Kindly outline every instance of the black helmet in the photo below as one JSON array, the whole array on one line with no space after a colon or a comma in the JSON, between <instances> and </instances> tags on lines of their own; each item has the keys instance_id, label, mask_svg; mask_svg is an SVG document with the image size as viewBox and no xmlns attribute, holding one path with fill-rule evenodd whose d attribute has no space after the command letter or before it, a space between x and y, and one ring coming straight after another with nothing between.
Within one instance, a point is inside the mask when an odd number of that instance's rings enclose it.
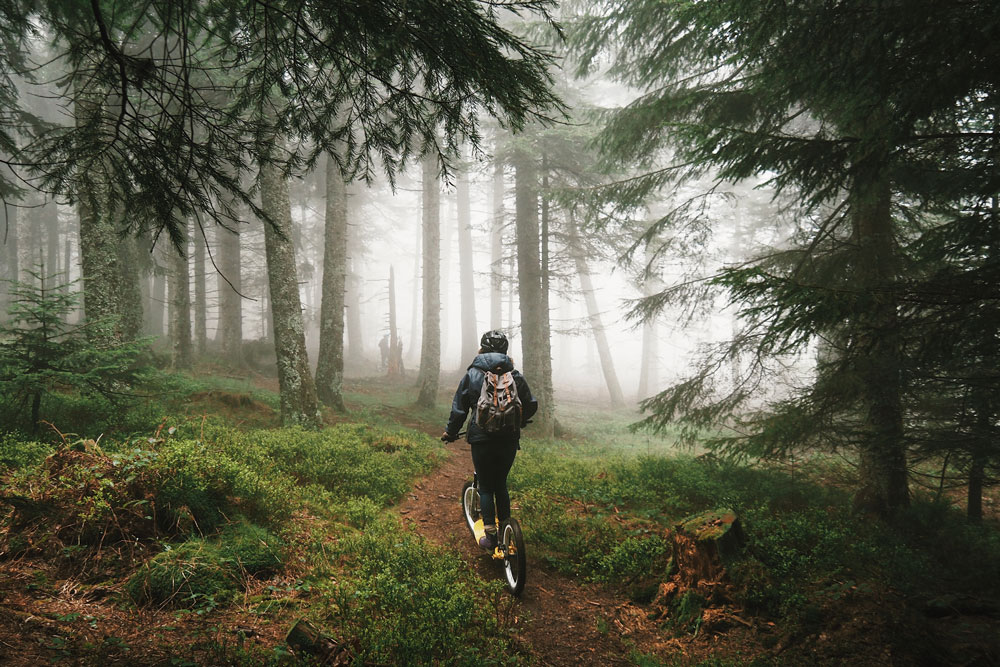
<instances>
[{"instance_id":1,"label":"black helmet","mask_svg":"<svg viewBox=\"0 0 1000 667\"><path fill-rule=\"evenodd\" d=\"M491 330L483 334L481 338L480 345L482 352L497 352L506 354L508 347L508 340L504 333L498 330Z\"/></svg>"}]
</instances>

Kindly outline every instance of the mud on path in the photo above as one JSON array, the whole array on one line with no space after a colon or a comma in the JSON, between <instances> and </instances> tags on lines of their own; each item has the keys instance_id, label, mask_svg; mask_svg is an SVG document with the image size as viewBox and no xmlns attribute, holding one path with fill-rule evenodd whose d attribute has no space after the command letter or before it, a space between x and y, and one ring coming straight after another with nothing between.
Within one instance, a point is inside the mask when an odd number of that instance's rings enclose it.
<instances>
[{"instance_id":1,"label":"mud on path","mask_svg":"<svg viewBox=\"0 0 1000 667\"><path fill-rule=\"evenodd\" d=\"M633 605L592 584L583 585L563 575L549 571L532 555L530 541L526 546L528 558L525 590L513 606L515 635L536 663L546 665L633 664L626 658L633 649L646 653L654 652L654 635L632 626L639 610ZM472 478L472 464L467 443L460 441L447 445L449 456L431 475L419 481L398 508L404 522L413 526L424 537L458 554L484 579L502 579L502 567L476 546L462 516L460 494L463 484ZM517 499L512 498L514 514L517 510Z\"/></svg>"}]
</instances>

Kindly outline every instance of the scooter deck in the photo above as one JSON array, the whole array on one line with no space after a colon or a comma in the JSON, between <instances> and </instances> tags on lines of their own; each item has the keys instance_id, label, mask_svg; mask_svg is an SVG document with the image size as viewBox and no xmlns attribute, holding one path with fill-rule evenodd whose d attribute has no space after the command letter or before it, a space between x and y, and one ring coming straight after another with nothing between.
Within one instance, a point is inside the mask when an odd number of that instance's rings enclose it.
<instances>
[{"instance_id":1,"label":"scooter deck","mask_svg":"<svg viewBox=\"0 0 1000 667\"><path fill-rule=\"evenodd\" d=\"M485 536L485 526L482 519L478 519L475 523L473 528L477 544L481 538ZM503 560L505 555L498 544L494 549L491 555L495 560Z\"/></svg>"}]
</instances>

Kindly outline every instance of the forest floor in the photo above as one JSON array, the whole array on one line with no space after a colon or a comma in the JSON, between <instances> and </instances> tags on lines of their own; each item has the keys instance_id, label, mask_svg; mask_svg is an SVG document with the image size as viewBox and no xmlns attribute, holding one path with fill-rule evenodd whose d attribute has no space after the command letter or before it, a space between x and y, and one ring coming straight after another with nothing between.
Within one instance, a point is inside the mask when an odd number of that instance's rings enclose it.
<instances>
[{"instance_id":1,"label":"forest floor","mask_svg":"<svg viewBox=\"0 0 1000 667\"><path fill-rule=\"evenodd\" d=\"M727 604L727 594L720 595L724 603L706 609L701 632L676 633L665 630L656 619L664 609L630 600L625 592L563 574L533 556L528 543L526 588L514 606L516 635L535 664L554 665L666 664L671 665L783 665L818 664L883 665L995 664L989 656L1000 657L1000 620L991 602L984 611L950 609L939 614L922 607L927 599L942 600L935 590L919 601L908 600L892 590L862 585L860 594L848 594L822 609L811 630L783 628L771 620L747 615ZM448 457L443 464L417 483L398 509L404 520L426 538L460 555L483 578L502 578L502 569L474 543L461 514L460 493L464 482L472 479L472 463L467 442L448 443ZM443 425L424 422L410 411L385 407L382 413L406 426L440 438ZM512 499L513 514L517 516L517 498Z\"/></svg>"},{"instance_id":2,"label":"forest floor","mask_svg":"<svg viewBox=\"0 0 1000 667\"><path fill-rule=\"evenodd\" d=\"M535 665L587 665L636 664L647 658L672 664L693 664L713 657L742 663L747 657L767 653L760 644L761 633L755 633L753 624L739 625L725 633L709 633L681 638L664 636L648 617L650 612L612 589L562 574L531 555L531 544L526 544L527 564L526 587L513 607L515 635ZM399 506L399 512L405 522L426 538L456 553L482 578L503 578L502 568L477 546L466 526L459 497L464 483L472 478L472 463L468 444L462 440L447 444L448 457L434 472L416 483L412 491ZM404 410L385 409L383 413L404 425L439 438L444 428L418 420ZM517 516L517 498L512 498L512 513Z\"/></svg>"},{"instance_id":3,"label":"forest floor","mask_svg":"<svg viewBox=\"0 0 1000 667\"><path fill-rule=\"evenodd\" d=\"M947 585L910 600L879 582L865 582L816 607L816 617L784 626L783 619L754 616L735 606L724 592L704 610L703 621L695 632L678 632L664 627L663 610L654 602L636 602L626 591L564 573L534 551L529 538L526 586L522 595L497 608L507 616L517 649L530 665L763 665L838 664L865 665L1000 664L1000 615L995 607L974 608L978 600L965 596L947 597ZM202 612L124 607L117 602L124 582L112 578L97 585L82 583L82 576L52 562L26 557L0 561L0 665L76 664L171 665L240 664L244 645L279 656L295 614L255 615L246 606ZM415 481L409 493L394 507L401 523L460 558L483 580L502 580L502 569L476 546L460 512L460 490L473 471L467 443L448 443L445 457L431 473ZM423 412L384 396L394 390L388 383L368 380L347 383L355 398L349 408L374 412L391 421L438 438L442 432L441 412ZM260 426L277 419L270 408L261 404L237 402L226 418L236 422L251 416ZM278 588L294 601L295 575L259 583L260 590ZM221 415L231 408L217 396L209 396L216 403ZM276 390L274 379L261 378L256 385ZM516 494L512 501L515 517L519 509Z\"/></svg>"},{"instance_id":4,"label":"forest floor","mask_svg":"<svg viewBox=\"0 0 1000 667\"><path fill-rule=\"evenodd\" d=\"M713 655L751 655L759 652L756 640L746 628L699 639L665 639L647 617L648 612L629 600L602 586L580 581L555 571L533 557L528 544L526 588L514 606L516 634L526 651L539 665L579 665L634 664L639 653L681 663L695 662ZM464 522L459 499L463 483L471 478L471 460L466 443L456 442L448 445L449 457L441 467L417 484L398 509L404 520L426 538L459 554L482 578L502 578L501 567L476 545ZM511 507L515 515L518 509L516 499Z\"/></svg>"}]
</instances>

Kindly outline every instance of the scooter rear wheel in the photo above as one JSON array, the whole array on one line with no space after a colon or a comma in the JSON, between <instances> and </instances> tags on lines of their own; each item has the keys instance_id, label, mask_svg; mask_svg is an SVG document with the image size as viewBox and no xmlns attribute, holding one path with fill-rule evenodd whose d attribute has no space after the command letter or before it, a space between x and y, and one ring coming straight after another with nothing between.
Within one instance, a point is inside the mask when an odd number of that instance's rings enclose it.
<instances>
[{"instance_id":1,"label":"scooter rear wheel","mask_svg":"<svg viewBox=\"0 0 1000 667\"><path fill-rule=\"evenodd\" d=\"M526 564L524 540L520 526L516 519L511 518L504 524L500 543L500 547L504 555L504 569L506 581L511 592L514 596L519 596L524 589L526 573Z\"/></svg>"}]
</instances>

